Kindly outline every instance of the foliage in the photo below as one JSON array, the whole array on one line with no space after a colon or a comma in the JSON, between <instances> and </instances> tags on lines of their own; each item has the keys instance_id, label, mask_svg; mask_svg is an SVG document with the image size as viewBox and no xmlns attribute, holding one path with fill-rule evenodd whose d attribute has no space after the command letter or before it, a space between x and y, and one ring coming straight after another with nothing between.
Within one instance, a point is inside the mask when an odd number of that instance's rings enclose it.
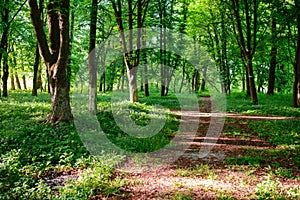
<instances>
[{"instance_id":1,"label":"foliage","mask_svg":"<svg viewBox=\"0 0 300 200\"><path fill-rule=\"evenodd\" d=\"M296 108L292 108L290 99L291 99L290 95L286 94L277 94L273 96L268 96L265 94L258 94L260 101L259 105L252 105L250 99L246 97L245 93L240 93L235 92L230 95L227 96L227 111L229 112L233 112L240 113L248 115L254 115L275 116L298 117L300 117L300 110Z\"/></svg>"},{"instance_id":2,"label":"foliage","mask_svg":"<svg viewBox=\"0 0 300 200\"><path fill-rule=\"evenodd\" d=\"M113 169L106 167L96 158L91 157L82 143L73 124L62 124L54 126L41 122L46 114L50 111L48 94L42 93L37 97L33 97L28 93L22 93L11 93L10 97L0 104L0 109L4 111L0 117L1 122L0 135L0 152L1 156L0 173L0 199L53 199L57 198L57 191L52 189L45 181L48 174L64 171L81 169L85 172L81 174L82 178L77 181L70 182L64 187L60 189L61 199L76 193L78 197L86 195L90 196L96 192L103 192L109 194L118 192L124 182L117 179L113 180ZM87 176L91 174L92 172L93 176Z\"/></svg>"}]
</instances>

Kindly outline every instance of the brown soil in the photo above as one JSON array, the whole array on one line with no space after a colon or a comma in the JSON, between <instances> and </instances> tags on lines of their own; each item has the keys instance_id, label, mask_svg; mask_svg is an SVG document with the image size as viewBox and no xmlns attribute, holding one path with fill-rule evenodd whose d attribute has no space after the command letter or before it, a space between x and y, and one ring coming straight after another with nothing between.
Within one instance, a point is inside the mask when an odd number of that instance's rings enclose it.
<instances>
[{"instance_id":1,"label":"brown soil","mask_svg":"<svg viewBox=\"0 0 300 200\"><path fill-rule=\"evenodd\" d=\"M250 129L246 123L250 120L274 120L269 117L264 117L246 116L235 114L228 114L223 130L228 130L232 129L241 131L239 136L230 136L223 131L209 155L203 158L199 158L199 149L206 145L210 145L209 139L204 143L204 138L208 128L211 117L207 114L211 112L211 103L209 98L205 98L203 101L204 106L199 108L201 115L193 117L198 118L201 124L190 146L182 156L173 163L161 169L153 171L135 172L117 172L119 176L128 179L129 184L123 190L124 194L120 196L109 197L108 199L222 199L222 197L231 197L234 199L256 199L256 186L260 183L266 183L271 178L276 185L279 193L285 194L295 187L300 193L300 183L299 179L291 178L279 178L269 174L272 169L268 168L273 162L277 162L281 165L293 169L294 177L300 177L299 166L294 166L292 161L284 157L280 158L267 158L260 161L260 166L252 166L245 163L245 165L231 165L224 160L227 158L238 158L247 155L254 158L256 153L262 152L266 149L276 149L280 148L259 137ZM287 119L283 117L277 117L276 120ZM98 199L105 199L104 196ZM173 112L178 114L178 110Z\"/></svg>"},{"instance_id":2,"label":"brown soil","mask_svg":"<svg viewBox=\"0 0 300 200\"><path fill-rule=\"evenodd\" d=\"M283 120L288 118L282 117L275 117L251 116L236 114L232 114L225 113L227 117L221 134L215 143L216 138L205 139L206 134L210 124L211 116L211 100L207 97L200 101L205 105L200 107L198 112L189 111L184 113L174 110L172 112L178 115L187 115L189 120L193 120L201 123L195 136L191 135L192 139L189 144L189 148L176 161L156 170L138 172L134 170L130 172L116 170L116 176L127 179L128 183L122 190L122 194L108 197L100 195L95 196L91 199L126 199L130 200L155 199L257 199L257 186L260 184L265 184L267 189L268 184L272 183L276 185L276 194L283 195L288 199L293 199L291 194L293 189L300 194L300 166L295 166L292 160L288 157L281 155L273 157L263 150L278 150L283 147L277 147L262 138L258 138L256 133L249 128L247 123L251 120ZM282 167L292 170L292 178L286 178L275 176L274 172L277 168L272 164L276 163ZM236 165L227 161L228 158L238 159L244 156L249 156L250 162ZM214 146L206 157L199 157L200 148ZM48 181L51 186L56 186L58 176L50 177L48 174ZM260 158L259 165L252 164L250 160L257 156ZM231 135L227 133L233 130L238 130L238 135ZM76 178L78 174L68 174L71 178Z\"/></svg>"}]
</instances>

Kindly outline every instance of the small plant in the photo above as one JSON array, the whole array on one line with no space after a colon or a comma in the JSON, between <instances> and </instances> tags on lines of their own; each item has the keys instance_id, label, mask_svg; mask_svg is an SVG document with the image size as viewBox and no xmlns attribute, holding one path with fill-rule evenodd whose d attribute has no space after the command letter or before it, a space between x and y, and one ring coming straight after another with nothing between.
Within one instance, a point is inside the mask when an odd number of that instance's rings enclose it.
<instances>
[{"instance_id":1,"label":"small plant","mask_svg":"<svg viewBox=\"0 0 300 200\"><path fill-rule=\"evenodd\" d=\"M187 194L183 193L179 191L175 192L174 196L170 199L174 200L191 200L193 199L191 195L191 189L189 189Z\"/></svg>"},{"instance_id":2,"label":"small plant","mask_svg":"<svg viewBox=\"0 0 300 200\"><path fill-rule=\"evenodd\" d=\"M232 197L230 193L230 191L228 191L218 190L216 196L217 199L220 200L234 200L237 198Z\"/></svg>"},{"instance_id":3,"label":"small plant","mask_svg":"<svg viewBox=\"0 0 300 200\"><path fill-rule=\"evenodd\" d=\"M237 157L239 158L233 157L228 157L226 160L226 161L228 164L237 165L249 165L254 167L258 167L261 166L261 165L263 158L262 158L259 156L252 156L254 157L250 156L246 155L247 156Z\"/></svg>"},{"instance_id":4,"label":"small plant","mask_svg":"<svg viewBox=\"0 0 300 200\"><path fill-rule=\"evenodd\" d=\"M99 161L95 160L92 167L86 169L84 173L82 173L78 179L70 181L70 182L60 189L60 194L61 198L65 198L86 199L93 197L92 196L101 194L104 195L115 195L121 192L121 188L126 184L126 179L121 179L117 177L113 179L113 169L100 163Z\"/></svg>"},{"instance_id":5,"label":"small plant","mask_svg":"<svg viewBox=\"0 0 300 200\"><path fill-rule=\"evenodd\" d=\"M280 183L274 180L272 180L270 176L267 176L266 179L258 184L257 183L256 190L257 199L263 200L266 199L285 199L284 196L284 195L281 190Z\"/></svg>"},{"instance_id":6,"label":"small plant","mask_svg":"<svg viewBox=\"0 0 300 200\"><path fill-rule=\"evenodd\" d=\"M276 176L282 178L291 178L295 177L293 175L293 169L289 169L282 167L280 167L276 169L275 172Z\"/></svg>"}]
</instances>

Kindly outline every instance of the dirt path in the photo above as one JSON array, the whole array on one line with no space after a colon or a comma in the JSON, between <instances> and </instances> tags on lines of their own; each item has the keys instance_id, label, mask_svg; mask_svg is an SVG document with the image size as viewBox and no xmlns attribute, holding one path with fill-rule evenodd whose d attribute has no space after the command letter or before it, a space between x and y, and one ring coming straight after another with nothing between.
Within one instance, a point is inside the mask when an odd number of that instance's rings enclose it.
<instances>
[{"instance_id":1,"label":"dirt path","mask_svg":"<svg viewBox=\"0 0 300 200\"><path fill-rule=\"evenodd\" d=\"M229 136L223 132L217 139L217 143L214 145L215 137L210 140L204 140L211 120L211 104L209 98L204 98L204 107L200 107L200 113L190 112L181 113L174 111L172 112L182 115L187 115L192 120L199 120L201 125L198 129L196 135L191 135L193 138L190 143L190 147L174 162L159 170L137 173L127 173L119 172L119 175L128 179L129 185L124 190L125 196L119 197L112 197L108 199L219 199L231 197L233 199L255 199L259 192L258 185L270 182L283 193L288 193L294 189L300 191L300 181L296 179L290 179L284 178L278 179L270 178L269 174L268 163L262 164L258 166L240 165L230 165L224 160L227 158L239 158L249 154L249 150L262 151L266 149L271 149L276 150L276 147L265 140L257 137L249 128L247 124L248 120L282 120L291 118L279 117L262 117L234 114L226 114L227 118L224 126L224 130L234 127L247 135L233 136ZM210 148L211 144L213 147L207 157L203 157L199 156L199 151L206 146ZM290 161L283 158L280 162L281 166L287 165L288 168ZM295 174L300 177L300 172ZM250 154L249 159L252 159Z\"/></svg>"}]
</instances>

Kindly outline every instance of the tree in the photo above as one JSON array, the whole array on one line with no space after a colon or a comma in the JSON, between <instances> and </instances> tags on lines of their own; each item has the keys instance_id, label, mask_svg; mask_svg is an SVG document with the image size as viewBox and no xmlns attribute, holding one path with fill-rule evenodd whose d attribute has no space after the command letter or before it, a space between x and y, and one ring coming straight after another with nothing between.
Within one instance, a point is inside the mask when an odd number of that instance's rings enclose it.
<instances>
[{"instance_id":1,"label":"tree","mask_svg":"<svg viewBox=\"0 0 300 200\"><path fill-rule=\"evenodd\" d=\"M125 30L124 25L122 4L121 0L111 0L112 5L119 32L120 32L120 39L122 47L122 53L124 61L127 71L127 77L129 82L130 102L139 102L138 96L137 81L136 83L137 75L137 68L139 64L140 58L141 34L141 29L143 25L145 19L146 13L148 6L149 0L137 0L136 5L137 14L136 15L136 29L137 27L135 50L133 50L133 34L134 20L133 22L134 16L134 4L131 0L127 0L127 9L128 18L127 22L128 26L129 34L128 38L125 37Z\"/></svg>"},{"instance_id":2,"label":"tree","mask_svg":"<svg viewBox=\"0 0 300 200\"><path fill-rule=\"evenodd\" d=\"M272 45L270 55L270 66L268 82L268 89L267 94L270 95L274 95L275 83L275 75L277 60L277 44L276 42L277 38L276 25L277 27L276 18L276 14L275 16L276 10L274 3L272 6L271 26L271 43Z\"/></svg>"},{"instance_id":3,"label":"tree","mask_svg":"<svg viewBox=\"0 0 300 200\"><path fill-rule=\"evenodd\" d=\"M34 69L33 80L32 96L37 96L38 82L37 78L38 76L38 72L40 60L40 55L39 48L38 44L36 44L35 59L33 69ZM42 17L43 8L44 0L39 0L39 6L40 16Z\"/></svg>"},{"instance_id":4,"label":"tree","mask_svg":"<svg viewBox=\"0 0 300 200\"><path fill-rule=\"evenodd\" d=\"M8 46L8 35L10 27L12 23L23 7L27 1L28 0L26 0L21 4L19 6L15 5L16 6L13 6L18 8L15 13L14 13L10 19L9 18L11 10L10 9L10 2L9 0L5 0L3 5L4 7L1 12L1 20L4 26L3 31L0 42L0 70L1 68L1 64L4 64L3 65L3 74L2 78L3 84L3 96L6 97L8 96L7 86L7 82L9 74L8 59L8 50L7 52ZM2 62L2 58L4 58L3 63Z\"/></svg>"},{"instance_id":5,"label":"tree","mask_svg":"<svg viewBox=\"0 0 300 200\"><path fill-rule=\"evenodd\" d=\"M8 51L7 53L8 45L8 32L10 24L9 21L9 15L10 11L9 6L9 0L5 0L5 7L2 16L2 23L4 23L5 24L4 31L3 31L0 43L0 66L1 64L1 63L3 55L4 55L3 64L3 74L2 78L3 84L3 96L6 97L8 96L7 87L7 82L9 74L8 63Z\"/></svg>"},{"instance_id":6,"label":"tree","mask_svg":"<svg viewBox=\"0 0 300 200\"><path fill-rule=\"evenodd\" d=\"M258 18L257 14L258 8L258 4L257 0L253 0L253 2L247 1L249 0L244 0L244 13L246 20L246 28L245 26L246 37L244 36L243 23L241 17L241 11L240 4L239 0L231 0L232 5L233 13L235 17L235 22L237 29L239 40L239 45L244 57L246 61L246 64L249 82L249 86L251 98L254 104L258 104L258 100L257 95L255 84L255 79L253 71L253 63L252 63L256 48L257 44L257 30L258 32L257 23Z\"/></svg>"},{"instance_id":7,"label":"tree","mask_svg":"<svg viewBox=\"0 0 300 200\"><path fill-rule=\"evenodd\" d=\"M49 0L47 7L47 14L50 45L50 49L49 47L46 35L43 27L39 9L36 0L29 0L30 12L31 19L41 55L47 68L49 78L49 82L52 110L46 121L52 123L58 123L62 121L68 122L72 121L73 117L71 112L68 82L66 70L68 61L69 51L69 22L70 0L64 0L60 1L54 0Z\"/></svg>"},{"instance_id":8,"label":"tree","mask_svg":"<svg viewBox=\"0 0 300 200\"><path fill-rule=\"evenodd\" d=\"M96 114L97 108L97 75L96 62L95 57L96 59L95 50L96 40L97 20L98 0L92 0L92 4L90 16L91 16L90 23L90 32L89 53L88 65L89 73L89 110L92 114Z\"/></svg>"}]
</instances>

